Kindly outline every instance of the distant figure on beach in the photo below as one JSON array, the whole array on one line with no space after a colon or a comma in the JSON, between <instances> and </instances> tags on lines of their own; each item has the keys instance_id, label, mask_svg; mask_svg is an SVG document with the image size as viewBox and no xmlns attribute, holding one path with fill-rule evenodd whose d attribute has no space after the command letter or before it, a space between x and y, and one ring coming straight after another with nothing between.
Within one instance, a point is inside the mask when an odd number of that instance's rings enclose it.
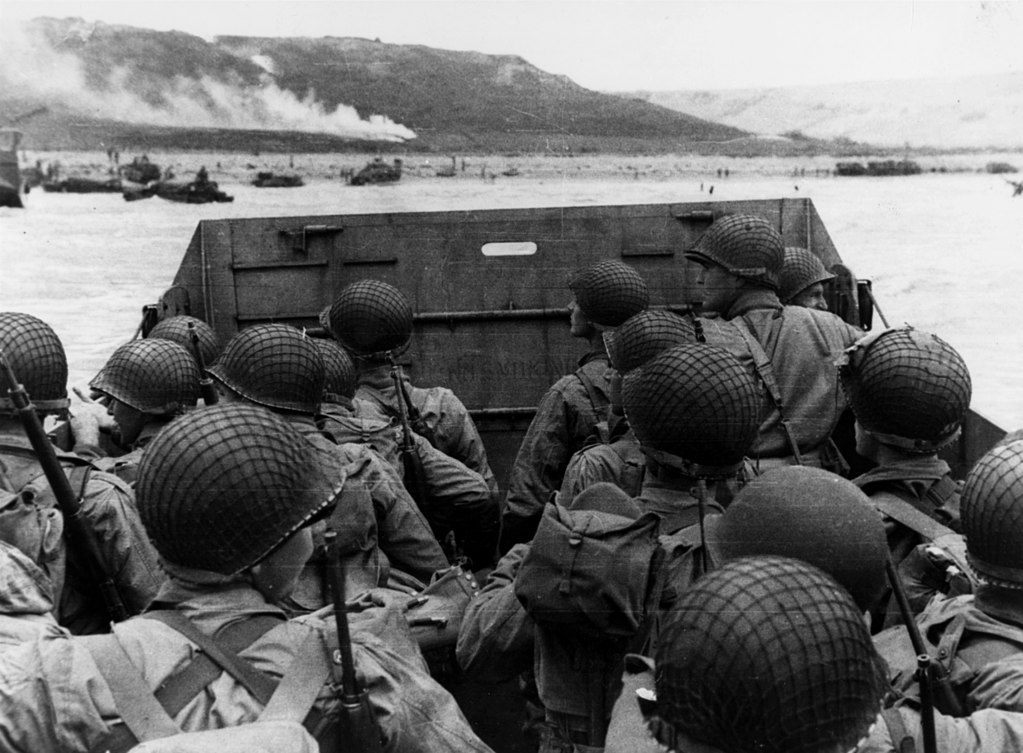
<instances>
[{"instance_id":1,"label":"distant figure on beach","mask_svg":"<svg viewBox=\"0 0 1023 753\"><path fill-rule=\"evenodd\" d=\"M1015 188L1012 195L1013 197L1023 195L1023 181L1014 181L1006 180Z\"/></svg>"},{"instance_id":2,"label":"distant figure on beach","mask_svg":"<svg viewBox=\"0 0 1023 753\"><path fill-rule=\"evenodd\" d=\"M710 185L708 193L711 194L713 194L714 190L714 185Z\"/></svg>"}]
</instances>

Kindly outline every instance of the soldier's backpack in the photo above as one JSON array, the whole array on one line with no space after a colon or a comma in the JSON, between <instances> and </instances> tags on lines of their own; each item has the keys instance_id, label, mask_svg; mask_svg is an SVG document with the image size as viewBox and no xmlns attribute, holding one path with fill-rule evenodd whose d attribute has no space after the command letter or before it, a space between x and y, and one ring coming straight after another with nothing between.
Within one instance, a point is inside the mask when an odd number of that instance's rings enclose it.
<instances>
[{"instance_id":1,"label":"soldier's backpack","mask_svg":"<svg viewBox=\"0 0 1023 753\"><path fill-rule=\"evenodd\" d=\"M516 576L514 593L531 617L539 623L574 627L587 636L627 639L637 636L656 610L661 592L663 551L658 540L660 519L654 513L645 513L634 519L598 510L570 509L556 503L547 505L535 536Z\"/></svg>"}]
</instances>

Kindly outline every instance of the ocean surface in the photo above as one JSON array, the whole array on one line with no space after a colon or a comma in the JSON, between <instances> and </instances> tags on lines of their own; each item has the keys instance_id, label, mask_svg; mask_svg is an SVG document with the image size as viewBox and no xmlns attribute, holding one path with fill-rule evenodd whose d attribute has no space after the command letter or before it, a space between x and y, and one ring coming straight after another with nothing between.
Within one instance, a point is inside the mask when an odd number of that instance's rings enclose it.
<instances>
[{"instance_id":1,"label":"ocean surface","mask_svg":"<svg viewBox=\"0 0 1023 753\"><path fill-rule=\"evenodd\" d=\"M883 178L792 175L784 168L747 172L733 168L729 178L679 169L643 171L624 166L618 174L546 171L512 177L462 174L450 179L411 173L394 185L351 187L336 178L314 177L302 188L258 189L246 184L247 175L234 175L236 182L213 175L235 200L230 204L181 205L156 198L128 203L118 194L49 194L37 189L27 196L25 210L0 209L0 309L31 313L51 323L66 345L73 384L84 384L97 372L114 348L133 336L144 304L155 302L170 282L200 220L239 217L314 215L320 214L672 202L706 199L713 184L713 199L811 197L839 253L858 276L871 279L882 314L892 324L908 323L941 336L964 354L974 381L973 407L1009 431L1023 425L1023 201L1000 176L970 171Z\"/></svg>"}]
</instances>

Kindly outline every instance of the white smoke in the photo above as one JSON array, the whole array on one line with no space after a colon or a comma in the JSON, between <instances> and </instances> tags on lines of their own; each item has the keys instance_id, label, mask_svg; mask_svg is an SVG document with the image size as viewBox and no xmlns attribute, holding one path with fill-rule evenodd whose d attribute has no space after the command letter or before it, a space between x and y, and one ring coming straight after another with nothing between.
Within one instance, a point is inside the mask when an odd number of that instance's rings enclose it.
<instances>
[{"instance_id":1,"label":"white smoke","mask_svg":"<svg viewBox=\"0 0 1023 753\"><path fill-rule=\"evenodd\" d=\"M145 102L127 88L128 69L115 69L107 73L108 87L101 89L90 87L80 61L73 53L53 49L42 36L15 24L6 24L0 31L0 44L5 52L0 58L0 94L9 97L56 102L74 111L96 117L134 123L167 126L295 131L328 134L352 138L399 141L416 137L412 130L380 114L361 119L355 108L342 104L331 110L310 91L302 99L266 80L259 86L246 86L205 77L199 80L177 77L161 95L163 103L158 106ZM269 72L273 72L273 60L266 58L256 62ZM75 33L76 40L88 38ZM92 27L82 24L86 32Z\"/></svg>"}]
</instances>

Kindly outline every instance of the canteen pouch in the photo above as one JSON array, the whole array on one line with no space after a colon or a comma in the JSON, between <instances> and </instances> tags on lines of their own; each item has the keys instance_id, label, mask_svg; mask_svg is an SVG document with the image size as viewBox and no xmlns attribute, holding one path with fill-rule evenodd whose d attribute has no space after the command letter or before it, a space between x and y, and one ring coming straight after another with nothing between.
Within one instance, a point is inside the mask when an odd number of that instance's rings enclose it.
<instances>
[{"instance_id":1,"label":"canteen pouch","mask_svg":"<svg viewBox=\"0 0 1023 753\"><path fill-rule=\"evenodd\" d=\"M656 606L660 589L663 552L658 543L659 517L647 512L635 520L605 512L589 510L572 510L556 504L548 504L535 536L517 574L514 587L516 596L537 623L571 626L598 637L627 638L636 635Z\"/></svg>"}]
</instances>

